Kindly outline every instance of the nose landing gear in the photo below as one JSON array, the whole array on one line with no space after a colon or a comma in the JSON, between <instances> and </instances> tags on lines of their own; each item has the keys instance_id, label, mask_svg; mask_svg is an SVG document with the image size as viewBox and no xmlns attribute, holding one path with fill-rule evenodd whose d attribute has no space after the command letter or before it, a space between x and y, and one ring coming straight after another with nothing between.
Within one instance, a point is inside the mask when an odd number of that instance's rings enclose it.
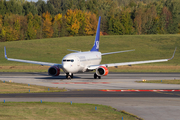
<instances>
[{"instance_id":1,"label":"nose landing gear","mask_svg":"<svg viewBox=\"0 0 180 120\"><path fill-rule=\"evenodd\" d=\"M66 79L72 79L73 77L73 73L66 73Z\"/></svg>"}]
</instances>

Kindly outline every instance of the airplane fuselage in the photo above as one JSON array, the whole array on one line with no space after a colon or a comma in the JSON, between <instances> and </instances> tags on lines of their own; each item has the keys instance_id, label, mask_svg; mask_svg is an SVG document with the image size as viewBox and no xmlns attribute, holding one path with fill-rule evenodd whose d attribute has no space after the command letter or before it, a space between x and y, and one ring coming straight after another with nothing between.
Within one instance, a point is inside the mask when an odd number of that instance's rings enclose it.
<instances>
[{"instance_id":1,"label":"airplane fuselage","mask_svg":"<svg viewBox=\"0 0 180 120\"><path fill-rule=\"evenodd\" d=\"M96 65L100 64L101 60L101 52L95 52L87 51L89 52L84 52L72 53L65 56L62 60L63 71L66 73L72 73L83 72L87 71L87 67L91 65Z\"/></svg>"}]
</instances>

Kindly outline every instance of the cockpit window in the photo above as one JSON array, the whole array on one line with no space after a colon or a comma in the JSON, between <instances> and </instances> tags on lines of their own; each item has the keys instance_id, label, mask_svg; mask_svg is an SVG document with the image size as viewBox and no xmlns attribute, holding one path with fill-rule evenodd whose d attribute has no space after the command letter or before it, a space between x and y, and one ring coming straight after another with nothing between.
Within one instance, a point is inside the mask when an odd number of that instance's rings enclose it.
<instances>
[{"instance_id":1,"label":"cockpit window","mask_svg":"<svg viewBox=\"0 0 180 120\"><path fill-rule=\"evenodd\" d=\"M72 58L71 60L69 59L65 60L67 59L64 59L63 62L74 62L74 60Z\"/></svg>"}]
</instances>

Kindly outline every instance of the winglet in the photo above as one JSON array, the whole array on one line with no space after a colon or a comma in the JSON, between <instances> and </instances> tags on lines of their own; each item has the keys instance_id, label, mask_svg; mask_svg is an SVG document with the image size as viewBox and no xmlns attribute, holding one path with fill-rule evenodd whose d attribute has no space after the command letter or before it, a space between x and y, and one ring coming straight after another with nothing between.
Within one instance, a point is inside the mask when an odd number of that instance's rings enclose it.
<instances>
[{"instance_id":1,"label":"winglet","mask_svg":"<svg viewBox=\"0 0 180 120\"><path fill-rule=\"evenodd\" d=\"M5 58L8 59L7 56L6 51L6 47L4 45L4 50Z\"/></svg>"},{"instance_id":2,"label":"winglet","mask_svg":"<svg viewBox=\"0 0 180 120\"><path fill-rule=\"evenodd\" d=\"M177 46L174 51L173 56L169 59L167 60L169 60L173 59L177 48Z\"/></svg>"}]
</instances>

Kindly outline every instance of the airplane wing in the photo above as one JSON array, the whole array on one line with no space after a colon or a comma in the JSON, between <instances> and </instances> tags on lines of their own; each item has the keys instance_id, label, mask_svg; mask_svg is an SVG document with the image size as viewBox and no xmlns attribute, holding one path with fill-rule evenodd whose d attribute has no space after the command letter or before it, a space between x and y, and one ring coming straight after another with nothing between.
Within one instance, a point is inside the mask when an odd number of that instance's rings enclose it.
<instances>
[{"instance_id":1,"label":"airplane wing","mask_svg":"<svg viewBox=\"0 0 180 120\"><path fill-rule=\"evenodd\" d=\"M124 51L119 51L106 53L101 53L101 55L107 55L111 54L120 53L127 52L134 51L136 50L126 50Z\"/></svg>"},{"instance_id":2,"label":"airplane wing","mask_svg":"<svg viewBox=\"0 0 180 120\"><path fill-rule=\"evenodd\" d=\"M59 66L57 67L62 68L62 65L61 64L53 63L44 62L34 61L26 60L18 59L8 58L6 52L6 47L4 47L4 50L5 58L10 61L22 62L27 63L36 64L40 65L44 66L42 65L49 66Z\"/></svg>"},{"instance_id":3,"label":"airplane wing","mask_svg":"<svg viewBox=\"0 0 180 120\"><path fill-rule=\"evenodd\" d=\"M168 61L174 58L175 53L176 49L176 47L172 57L169 59L164 59L154 60L140 61L131 62L117 63L105 64L95 65L87 66L89 67L86 69L91 70L97 69L99 66L111 67L114 67L128 65L130 66L136 64L152 63L159 62L163 62Z\"/></svg>"}]
</instances>

